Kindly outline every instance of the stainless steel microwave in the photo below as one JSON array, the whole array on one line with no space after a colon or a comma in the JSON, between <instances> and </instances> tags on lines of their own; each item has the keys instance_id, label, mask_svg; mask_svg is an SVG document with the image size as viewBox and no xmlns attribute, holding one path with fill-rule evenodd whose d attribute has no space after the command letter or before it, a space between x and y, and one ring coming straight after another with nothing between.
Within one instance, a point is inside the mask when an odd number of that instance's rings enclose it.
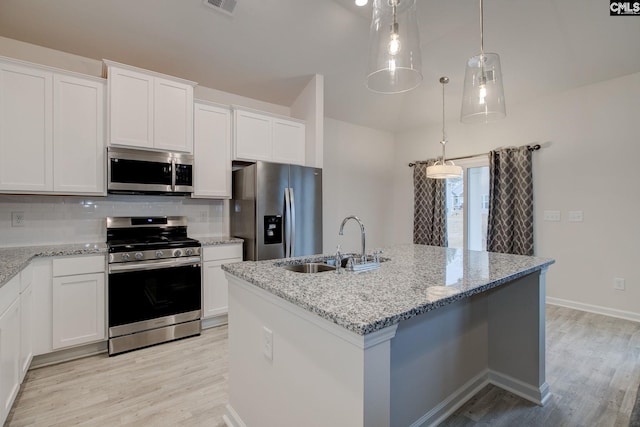
<instances>
[{"instance_id":1,"label":"stainless steel microwave","mask_svg":"<svg viewBox=\"0 0 640 427\"><path fill-rule=\"evenodd\" d=\"M187 194L193 192L193 168L194 160L192 155L182 153L160 152L108 147L108 163L107 167L108 177L107 192L112 193L155 194Z\"/></svg>"}]
</instances>

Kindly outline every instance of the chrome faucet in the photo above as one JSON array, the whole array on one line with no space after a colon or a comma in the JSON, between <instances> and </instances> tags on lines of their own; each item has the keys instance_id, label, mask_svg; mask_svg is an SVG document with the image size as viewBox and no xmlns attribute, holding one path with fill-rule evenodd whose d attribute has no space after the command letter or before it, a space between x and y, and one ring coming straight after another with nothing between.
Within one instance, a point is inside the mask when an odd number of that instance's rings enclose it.
<instances>
[{"instance_id":1,"label":"chrome faucet","mask_svg":"<svg viewBox=\"0 0 640 427\"><path fill-rule=\"evenodd\" d=\"M362 263L366 263L366 255L365 232L365 227L361 220L357 216L351 215L344 218L340 226L339 235L343 235L343 229L345 225L348 220L352 219L358 222L360 226L361 230L361 244L362 248L361 261Z\"/></svg>"}]
</instances>

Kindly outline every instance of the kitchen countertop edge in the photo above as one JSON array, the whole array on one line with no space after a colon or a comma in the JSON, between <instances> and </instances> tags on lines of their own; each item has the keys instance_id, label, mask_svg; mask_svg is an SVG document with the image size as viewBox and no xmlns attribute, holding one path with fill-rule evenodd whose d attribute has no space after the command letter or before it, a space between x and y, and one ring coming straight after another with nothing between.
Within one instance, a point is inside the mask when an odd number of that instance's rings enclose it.
<instances>
[{"instance_id":1,"label":"kitchen countertop edge","mask_svg":"<svg viewBox=\"0 0 640 427\"><path fill-rule=\"evenodd\" d=\"M41 257L71 256L76 255L107 254L107 245L104 243L78 243L76 244L63 244L11 247L0 248L0 287L2 287L21 272L34 258Z\"/></svg>"},{"instance_id":2,"label":"kitchen countertop edge","mask_svg":"<svg viewBox=\"0 0 640 427\"><path fill-rule=\"evenodd\" d=\"M89 243L59 244L5 247L0 247L0 288L6 284L23 270L34 258L41 257L71 256L78 255L105 254L109 251L106 243L101 242L99 243ZM197 238L203 247L224 245L231 244L241 244L245 241L239 238L227 236L203 236Z\"/></svg>"},{"instance_id":3,"label":"kitchen countertop edge","mask_svg":"<svg viewBox=\"0 0 640 427\"><path fill-rule=\"evenodd\" d=\"M223 270L297 306L309 311L346 329L358 335L366 335L427 312L486 291L535 272L543 270L556 261L552 259L514 255L514 260L518 257L535 260L531 265L511 271L492 279L478 282L451 295L447 295L428 301L419 302L407 309L401 309L389 315L381 315L363 322L361 313L336 313L335 307L327 306L328 310L323 308L312 298L305 298L303 294L296 294L282 281L286 274L281 273L276 280L262 274L265 268L272 271L269 266L319 261L329 255L318 255L314 256L275 260L227 264L222 266ZM312 279L314 275L304 275L297 277ZM503 254L494 254L502 257L511 255ZM301 273L289 273L295 275Z\"/></svg>"}]
</instances>

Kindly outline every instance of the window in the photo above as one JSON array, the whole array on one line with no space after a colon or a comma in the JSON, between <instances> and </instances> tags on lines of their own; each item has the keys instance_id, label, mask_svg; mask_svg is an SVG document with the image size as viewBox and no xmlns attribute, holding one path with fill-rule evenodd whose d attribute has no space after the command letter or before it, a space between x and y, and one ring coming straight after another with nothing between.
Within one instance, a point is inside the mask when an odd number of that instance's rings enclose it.
<instances>
[{"instance_id":1,"label":"window","mask_svg":"<svg viewBox=\"0 0 640 427\"><path fill-rule=\"evenodd\" d=\"M460 178L448 179L446 184L447 200L447 234L449 247L462 248L473 250L486 250L487 224L489 201L489 173L488 158L480 157L455 162L463 168L463 173Z\"/></svg>"}]
</instances>

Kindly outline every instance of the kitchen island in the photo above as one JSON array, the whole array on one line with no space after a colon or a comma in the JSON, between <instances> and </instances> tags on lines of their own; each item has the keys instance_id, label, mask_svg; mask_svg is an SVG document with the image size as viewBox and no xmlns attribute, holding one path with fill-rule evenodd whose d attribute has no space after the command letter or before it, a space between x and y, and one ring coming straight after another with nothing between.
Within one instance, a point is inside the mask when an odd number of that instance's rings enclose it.
<instances>
[{"instance_id":1,"label":"kitchen island","mask_svg":"<svg viewBox=\"0 0 640 427\"><path fill-rule=\"evenodd\" d=\"M550 396L545 377L545 271L554 261L549 259L416 245L401 245L385 250L386 261L377 270L360 273L346 272L298 273L281 268L286 264L322 261L326 256L240 263L224 265L229 281L229 399L225 421L228 426L361 426L374 427L431 425L440 421L490 382L540 405Z\"/></svg>"}]
</instances>

